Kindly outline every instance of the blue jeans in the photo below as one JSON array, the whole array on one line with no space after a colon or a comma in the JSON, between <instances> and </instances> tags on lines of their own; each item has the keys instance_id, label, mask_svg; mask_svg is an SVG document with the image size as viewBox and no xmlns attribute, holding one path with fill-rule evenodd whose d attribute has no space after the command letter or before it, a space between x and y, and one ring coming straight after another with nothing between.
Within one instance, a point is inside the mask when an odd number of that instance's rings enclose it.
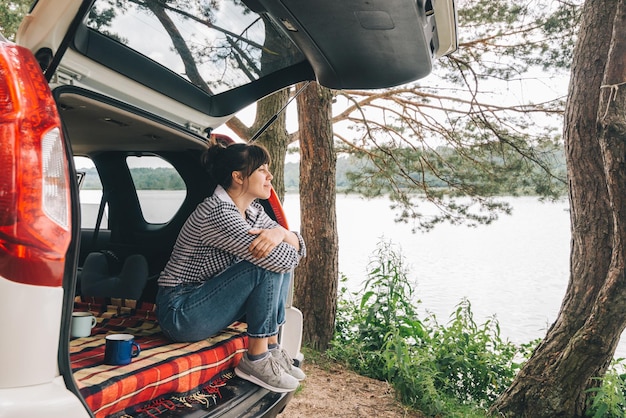
<instances>
[{"instance_id":1,"label":"blue jeans","mask_svg":"<svg viewBox=\"0 0 626 418\"><path fill-rule=\"evenodd\" d=\"M171 339L178 342L188 342L201 340L216 334L234 322L245 317L248 326L247 330L249 337L260 338L269 337L278 334L278 327L285 322L285 305L289 290L291 273L274 273L244 260L233 265L218 275L200 284L185 284L174 287L159 287L157 298L157 316L162 330Z\"/></svg>"}]
</instances>

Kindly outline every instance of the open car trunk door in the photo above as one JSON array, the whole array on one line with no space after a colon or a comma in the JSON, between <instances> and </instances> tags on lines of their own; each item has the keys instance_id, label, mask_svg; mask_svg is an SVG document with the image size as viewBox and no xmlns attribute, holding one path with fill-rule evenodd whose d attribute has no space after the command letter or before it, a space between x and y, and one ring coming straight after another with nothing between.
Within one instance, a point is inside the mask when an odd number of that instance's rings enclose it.
<instances>
[{"instance_id":1,"label":"open car trunk door","mask_svg":"<svg viewBox=\"0 0 626 418\"><path fill-rule=\"evenodd\" d=\"M403 84L425 77L431 72L433 60L456 50L456 13L453 0L320 0L313 2L294 0L236 0L184 2L180 1L158 2L91 0L39 0L20 28L17 41L35 53L53 86L67 84L83 87L148 111L201 134L222 124L236 112L270 94L301 81L315 80L324 86L335 89L377 89Z\"/></svg>"}]
</instances>

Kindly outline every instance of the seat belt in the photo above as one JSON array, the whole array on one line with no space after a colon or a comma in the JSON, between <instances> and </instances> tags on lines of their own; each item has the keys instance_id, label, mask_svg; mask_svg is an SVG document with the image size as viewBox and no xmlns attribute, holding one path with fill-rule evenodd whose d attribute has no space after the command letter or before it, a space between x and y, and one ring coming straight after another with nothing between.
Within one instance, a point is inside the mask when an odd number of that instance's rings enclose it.
<instances>
[{"instance_id":1,"label":"seat belt","mask_svg":"<svg viewBox=\"0 0 626 418\"><path fill-rule=\"evenodd\" d=\"M97 237L99 233L100 227L103 217L106 204L108 199L107 192L103 189L99 209L98 211L96 224L94 229L94 233L92 237L92 248L95 248L97 243Z\"/></svg>"}]
</instances>

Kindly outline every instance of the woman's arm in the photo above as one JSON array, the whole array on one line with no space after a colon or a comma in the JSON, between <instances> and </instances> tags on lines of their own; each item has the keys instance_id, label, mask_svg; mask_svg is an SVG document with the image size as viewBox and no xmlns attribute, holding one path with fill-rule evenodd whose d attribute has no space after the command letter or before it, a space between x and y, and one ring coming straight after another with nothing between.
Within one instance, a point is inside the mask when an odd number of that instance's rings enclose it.
<instances>
[{"instance_id":1,"label":"woman's arm","mask_svg":"<svg viewBox=\"0 0 626 418\"><path fill-rule=\"evenodd\" d=\"M295 233L288 231L269 218L261 209L257 217L253 228L242 218L234 204L220 202L210 210L201 226L204 230L205 244L209 245L232 254L272 271L281 272L288 271L297 265L299 261L304 255L304 250L302 242ZM253 243L259 239L258 235L262 235L261 240L256 245L254 254L251 250ZM248 232L255 229L260 231L257 235ZM291 244L298 240L297 246Z\"/></svg>"},{"instance_id":2,"label":"woman's arm","mask_svg":"<svg viewBox=\"0 0 626 418\"><path fill-rule=\"evenodd\" d=\"M257 236L250 245L249 249L253 256L257 258L261 258L265 257L277 246L282 242L284 242L294 247L296 251L300 251L300 242L296 234L279 225L277 227L270 229L259 229L257 228L249 230L248 233Z\"/></svg>"}]
</instances>

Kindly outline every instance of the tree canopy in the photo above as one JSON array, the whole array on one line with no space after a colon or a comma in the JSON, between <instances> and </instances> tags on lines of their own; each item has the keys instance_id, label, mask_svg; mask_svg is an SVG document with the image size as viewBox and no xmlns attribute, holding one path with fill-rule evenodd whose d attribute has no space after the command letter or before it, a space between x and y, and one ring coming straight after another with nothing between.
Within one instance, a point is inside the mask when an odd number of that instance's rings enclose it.
<instances>
[{"instance_id":1,"label":"tree canopy","mask_svg":"<svg viewBox=\"0 0 626 418\"><path fill-rule=\"evenodd\" d=\"M9 1L4 1L0 3L0 34L6 37L10 40L14 40L18 28L21 21L28 11L32 0L11 0Z\"/></svg>"}]
</instances>

